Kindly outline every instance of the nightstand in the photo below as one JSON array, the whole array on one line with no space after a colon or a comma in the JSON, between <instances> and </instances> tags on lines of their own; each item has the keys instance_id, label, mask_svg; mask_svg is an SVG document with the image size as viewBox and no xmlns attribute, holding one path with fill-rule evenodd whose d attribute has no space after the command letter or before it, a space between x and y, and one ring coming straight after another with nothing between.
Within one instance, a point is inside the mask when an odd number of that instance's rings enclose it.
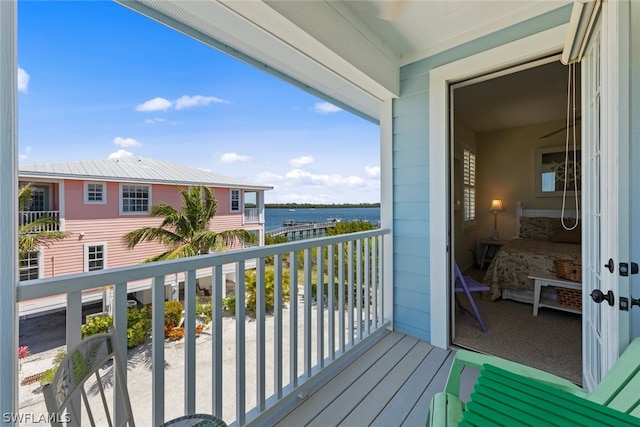
<instances>
[{"instance_id":1,"label":"nightstand","mask_svg":"<svg viewBox=\"0 0 640 427\"><path fill-rule=\"evenodd\" d=\"M490 263L493 258L499 250L506 242L505 240L493 240L488 238L486 239L481 239L479 244L484 245L483 255L481 261L480 268L483 269L486 263Z\"/></svg>"}]
</instances>

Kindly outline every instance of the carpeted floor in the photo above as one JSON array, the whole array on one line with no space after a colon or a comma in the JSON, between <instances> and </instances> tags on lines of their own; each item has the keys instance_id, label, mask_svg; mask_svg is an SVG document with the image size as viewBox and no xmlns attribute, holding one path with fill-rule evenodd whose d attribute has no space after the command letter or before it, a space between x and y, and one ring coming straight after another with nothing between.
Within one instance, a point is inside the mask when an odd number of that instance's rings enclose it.
<instances>
[{"instance_id":1,"label":"carpeted floor","mask_svg":"<svg viewBox=\"0 0 640 427\"><path fill-rule=\"evenodd\" d=\"M455 345L484 353L498 356L544 370L560 376L578 384L582 383L582 353L581 340L582 320L580 315L541 307L537 316L532 315L532 305L508 300L500 300L493 302L483 299L478 293L473 295L488 331L483 334L476 320L467 314L461 314L456 307ZM461 295L462 304L470 308L465 296Z\"/></svg>"}]
</instances>

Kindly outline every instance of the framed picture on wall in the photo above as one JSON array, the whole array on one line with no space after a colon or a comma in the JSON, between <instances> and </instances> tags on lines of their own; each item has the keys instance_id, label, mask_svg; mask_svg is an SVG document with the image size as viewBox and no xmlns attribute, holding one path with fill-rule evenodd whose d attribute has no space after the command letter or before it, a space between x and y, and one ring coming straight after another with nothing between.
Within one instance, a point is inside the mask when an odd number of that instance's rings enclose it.
<instances>
[{"instance_id":1,"label":"framed picture on wall","mask_svg":"<svg viewBox=\"0 0 640 427\"><path fill-rule=\"evenodd\" d=\"M536 149L535 156L535 173L536 197L561 197L566 184L566 195L574 195L576 187L579 195L581 191L581 150L578 148L575 152L571 149L567 154L564 147L553 147Z\"/></svg>"}]
</instances>

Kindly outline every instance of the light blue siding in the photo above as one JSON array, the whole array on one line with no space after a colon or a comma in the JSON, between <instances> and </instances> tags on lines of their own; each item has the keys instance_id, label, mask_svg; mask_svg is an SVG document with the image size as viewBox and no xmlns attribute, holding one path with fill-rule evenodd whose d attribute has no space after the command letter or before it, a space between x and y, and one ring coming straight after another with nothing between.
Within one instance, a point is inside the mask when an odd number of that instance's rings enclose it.
<instances>
[{"instance_id":1,"label":"light blue siding","mask_svg":"<svg viewBox=\"0 0 640 427\"><path fill-rule=\"evenodd\" d=\"M631 171L630 188L630 223L631 261L640 264L640 190L638 186L640 182L640 139L640 11L640 1L631 1L630 11L631 27L630 41L631 39L630 70L631 83L630 115L631 145L630 149L631 158L630 167ZM633 322L631 330L632 336L636 337L640 336L640 307L634 307L631 312ZM640 298L640 275L632 275L630 285L631 297Z\"/></svg>"},{"instance_id":2,"label":"light blue siding","mask_svg":"<svg viewBox=\"0 0 640 427\"><path fill-rule=\"evenodd\" d=\"M446 51L405 66L400 70L400 98L394 102L393 130L394 223L394 330L429 341L431 335L429 290L430 286L429 257L429 128L429 73L432 69L459 59L568 23L572 7L568 5L554 11L504 29Z\"/></svg>"}]
</instances>

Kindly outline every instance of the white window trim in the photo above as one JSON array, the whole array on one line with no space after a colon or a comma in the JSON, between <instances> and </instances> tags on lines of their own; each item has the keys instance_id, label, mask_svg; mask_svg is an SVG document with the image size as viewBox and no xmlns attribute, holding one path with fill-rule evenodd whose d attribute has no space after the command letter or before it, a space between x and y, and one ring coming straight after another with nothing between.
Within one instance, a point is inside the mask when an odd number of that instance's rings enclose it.
<instances>
[{"instance_id":1,"label":"white window trim","mask_svg":"<svg viewBox=\"0 0 640 427\"><path fill-rule=\"evenodd\" d=\"M38 275L37 279L43 278L44 270L44 253L43 249L37 249L33 252L37 252L38 254L37 260L38 264ZM21 270L19 270L18 274L18 278L19 280L21 274L20 273ZM22 260L18 257L19 261L21 261ZM32 280L37 280L35 279L29 279Z\"/></svg>"},{"instance_id":2,"label":"white window trim","mask_svg":"<svg viewBox=\"0 0 640 427\"><path fill-rule=\"evenodd\" d=\"M118 195L119 199L119 215L149 215L152 205L152 194L153 186L150 184L128 183L120 183L119 188L119 193ZM148 187L149 191L148 190L149 197L148 210L140 212L123 212L123 186L144 186Z\"/></svg>"},{"instance_id":3,"label":"white window trim","mask_svg":"<svg viewBox=\"0 0 640 427\"><path fill-rule=\"evenodd\" d=\"M84 183L84 204L107 204L107 186L106 182L86 181ZM88 184L98 184L102 185L102 200L98 201L88 199Z\"/></svg>"},{"instance_id":4,"label":"white window trim","mask_svg":"<svg viewBox=\"0 0 640 427\"><path fill-rule=\"evenodd\" d=\"M88 243L84 244L83 252L83 256L84 272L89 272L89 261L88 257L89 251L89 247L103 246L103 270L107 268L107 242L95 242L93 243Z\"/></svg>"},{"instance_id":5,"label":"white window trim","mask_svg":"<svg viewBox=\"0 0 640 427\"><path fill-rule=\"evenodd\" d=\"M242 210L242 191L239 189L231 189L230 192L230 212L241 212ZM234 192L238 192L238 209L233 209L233 196Z\"/></svg>"}]
</instances>

